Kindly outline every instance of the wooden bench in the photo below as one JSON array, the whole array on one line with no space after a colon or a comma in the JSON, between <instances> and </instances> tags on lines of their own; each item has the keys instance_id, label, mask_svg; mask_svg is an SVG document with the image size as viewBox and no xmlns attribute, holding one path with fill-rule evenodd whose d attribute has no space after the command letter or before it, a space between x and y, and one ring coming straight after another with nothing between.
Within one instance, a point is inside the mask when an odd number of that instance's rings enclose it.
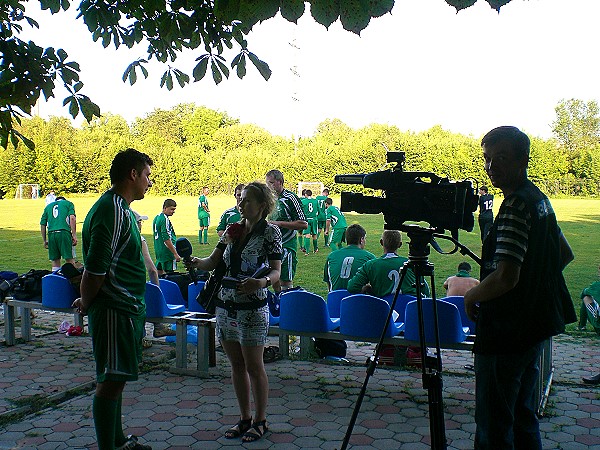
<instances>
[{"instance_id":1,"label":"wooden bench","mask_svg":"<svg viewBox=\"0 0 600 450\"><path fill-rule=\"evenodd\" d=\"M215 338L216 319L206 314L193 312L184 312L173 316L158 318L148 318L147 321L151 323L159 323L176 324L176 351L175 366L169 370L174 373L202 377L207 377L209 373L209 367L216 367ZM21 327L21 339L26 342L32 341L31 327L31 310L38 310L74 314L74 325L84 327L83 316L73 308L56 308L44 306L40 301L31 301L17 300L8 296L3 302L5 325L5 341L7 346L12 346L16 344L16 308L22 308ZM195 369L188 368L187 326L197 326L197 363Z\"/></svg>"},{"instance_id":2,"label":"wooden bench","mask_svg":"<svg viewBox=\"0 0 600 450\"><path fill-rule=\"evenodd\" d=\"M300 350L299 354L300 358L308 358L312 345L312 338L330 339L360 342L378 343L380 338L369 338L344 335L337 331L319 333L309 332L301 332L281 329L279 326L269 326L269 335L275 336L279 336L279 346L281 354L285 358L289 358L289 336L300 336ZM549 395L554 371L552 355L552 337L544 342L539 362L540 372L536 388L536 403L538 406L537 415L542 417ZM460 343L442 344L441 349L464 350L472 352L475 335L470 335L466 341ZM420 346L419 342L408 340L401 336L396 336L384 339L383 343L398 346Z\"/></svg>"},{"instance_id":3,"label":"wooden bench","mask_svg":"<svg viewBox=\"0 0 600 450\"><path fill-rule=\"evenodd\" d=\"M18 300L11 297L6 297L3 303L5 324L5 341L7 346L15 345L16 341L15 330L16 308L22 308L21 321L21 339L26 342L31 341L31 310L40 310L65 313L70 313L74 315L74 325L84 327L83 316L76 312L75 308L56 308L44 306L40 301L22 300Z\"/></svg>"}]
</instances>

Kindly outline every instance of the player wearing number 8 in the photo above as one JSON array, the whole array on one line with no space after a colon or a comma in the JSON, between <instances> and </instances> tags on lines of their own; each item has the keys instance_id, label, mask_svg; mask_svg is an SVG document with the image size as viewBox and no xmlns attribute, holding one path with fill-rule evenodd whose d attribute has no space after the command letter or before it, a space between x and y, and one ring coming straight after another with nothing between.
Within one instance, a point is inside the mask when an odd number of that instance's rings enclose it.
<instances>
[{"instance_id":1,"label":"player wearing number 8","mask_svg":"<svg viewBox=\"0 0 600 450\"><path fill-rule=\"evenodd\" d=\"M380 242L384 250L384 254L379 258L366 262L349 281L347 289L353 293L364 292L379 297L383 297L395 291L398 285L400 278L400 271L407 259L397 254L397 250L402 244L401 233L396 230L385 230L382 235ZM412 268L408 270L401 286L401 294L405 294L416 295L416 290L415 284L416 278ZM427 298L430 294L428 283L423 283L422 292Z\"/></svg>"},{"instance_id":2,"label":"player wearing number 8","mask_svg":"<svg viewBox=\"0 0 600 450\"><path fill-rule=\"evenodd\" d=\"M332 252L328 256L324 268L324 275L323 279L328 285L330 291L347 288L348 282L366 262L375 259L376 256L364 249L366 240L366 232L364 228L356 223L347 228L346 233L347 246Z\"/></svg>"}]
</instances>

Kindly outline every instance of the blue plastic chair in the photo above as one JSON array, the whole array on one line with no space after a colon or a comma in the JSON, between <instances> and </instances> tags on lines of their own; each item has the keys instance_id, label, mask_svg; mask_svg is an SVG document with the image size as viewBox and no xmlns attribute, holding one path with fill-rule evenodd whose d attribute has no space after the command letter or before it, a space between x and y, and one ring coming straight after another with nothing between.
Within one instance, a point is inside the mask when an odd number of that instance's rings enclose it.
<instances>
[{"instance_id":1,"label":"blue plastic chair","mask_svg":"<svg viewBox=\"0 0 600 450\"><path fill-rule=\"evenodd\" d=\"M186 302L182 294L178 284L172 281L165 279L160 278L159 281L159 286L168 304L175 305L182 305L186 306Z\"/></svg>"},{"instance_id":2,"label":"blue plastic chair","mask_svg":"<svg viewBox=\"0 0 600 450\"><path fill-rule=\"evenodd\" d=\"M340 312L340 332L345 335L372 338L377 338L381 336L382 332L390 311L390 305L383 299L373 296L365 294L357 294L346 297L341 301ZM402 322L395 322L392 317L386 331L385 337L392 337L397 335L402 331L404 326Z\"/></svg>"},{"instance_id":3,"label":"blue plastic chair","mask_svg":"<svg viewBox=\"0 0 600 450\"><path fill-rule=\"evenodd\" d=\"M279 327L284 330L302 332L328 332L339 328L340 318L331 318L325 300L319 295L306 291L292 291L280 295L280 306Z\"/></svg>"},{"instance_id":4,"label":"blue plastic chair","mask_svg":"<svg viewBox=\"0 0 600 450\"><path fill-rule=\"evenodd\" d=\"M187 311L193 312L206 313L205 309L198 303L196 299L199 292L201 291L205 284L205 281L198 281L197 284L191 283L188 286L188 306Z\"/></svg>"},{"instance_id":5,"label":"blue plastic chair","mask_svg":"<svg viewBox=\"0 0 600 450\"><path fill-rule=\"evenodd\" d=\"M352 294L348 290L344 289L337 289L339 290L330 291L327 296L327 304L330 316L336 318L340 318L340 306L342 299Z\"/></svg>"},{"instance_id":6,"label":"blue plastic chair","mask_svg":"<svg viewBox=\"0 0 600 450\"><path fill-rule=\"evenodd\" d=\"M394 309L398 314L402 321L403 319L404 321L406 305L411 301L417 300L415 296L406 294L399 294ZM391 305L393 301L395 293L391 293L383 297L384 301L385 300Z\"/></svg>"},{"instance_id":7,"label":"blue plastic chair","mask_svg":"<svg viewBox=\"0 0 600 450\"><path fill-rule=\"evenodd\" d=\"M48 274L42 278L42 305L47 307L56 308L71 308L74 301L78 296L74 288L66 278L60 275L54 274Z\"/></svg>"},{"instance_id":8,"label":"blue plastic chair","mask_svg":"<svg viewBox=\"0 0 600 450\"><path fill-rule=\"evenodd\" d=\"M280 316L273 316L269 310L269 325L271 326L275 326L279 325L280 321Z\"/></svg>"},{"instance_id":9,"label":"blue plastic chair","mask_svg":"<svg viewBox=\"0 0 600 450\"><path fill-rule=\"evenodd\" d=\"M437 300L438 322L440 344L458 343L464 342L469 334L469 327L463 327L459 311L456 305L450 303L442 300ZM406 307L405 320L405 339L419 342L419 326L417 300L408 303ZM425 330L425 338L428 345L435 345L435 333L433 327L433 305L431 297L423 299L423 311Z\"/></svg>"},{"instance_id":10,"label":"blue plastic chair","mask_svg":"<svg viewBox=\"0 0 600 450\"><path fill-rule=\"evenodd\" d=\"M449 296L441 299L440 300L446 301L453 304L457 307L461 317L462 325L464 326L468 326L471 334L475 334L476 327L475 322L468 318L464 305L464 296Z\"/></svg>"},{"instance_id":11,"label":"blue plastic chair","mask_svg":"<svg viewBox=\"0 0 600 450\"><path fill-rule=\"evenodd\" d=\"M147 282L146 285L145 299L146 307L146 318L157 318L170 316L185 311L185 305L172 305L167 303L163 294L159 287L151 283Z\"/></svg>"}]
</instances>

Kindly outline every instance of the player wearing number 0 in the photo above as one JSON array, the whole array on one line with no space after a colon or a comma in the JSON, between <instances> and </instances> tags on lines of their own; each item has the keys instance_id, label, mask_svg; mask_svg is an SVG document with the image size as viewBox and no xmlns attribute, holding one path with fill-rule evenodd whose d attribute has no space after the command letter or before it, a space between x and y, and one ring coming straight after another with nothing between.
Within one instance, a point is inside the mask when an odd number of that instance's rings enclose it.
<instances>
[{"instance_id":1,"label":"player wearing number 0","mask_svg":"<svg viewBox=\"0 0 600 450\"><path fill-rule=\"evenodd\" d=\"M401 233L396 230L385 230L382 235L380 242L384 250L384 254L379 258L366 262L348 282L348 291L355 293L362 292L379 297L383 297L394 292L399 282L401 276L400 271L407 259L397 254L397 250L402 244ZM416 295L415 282L416 278L412 269L408 269L402 284L400 294ZM429 286L424 282L421 291L424 296L430 296Z\"/></svg>"},{"instance_id":2,"label":"player wearing number 0","mask_svg":"<svg viewBox=\"0 0 600 450\"><path fill-rule=\"evenodd\" d=\"M328 285L329 290L346 289L349 281L366 262L375 259L375 255L364 249L366 241L366 232L364 228L356 223L346 229L347 246L338 250L331 252L328 256L324 268L324 275L323 279Z\"/></svg>"},{"instance_id":3,"label":"player wearing number 0","mask_svg":"<svg viewBox=\"0 0 600 450\"><path fill-rule=\"evenodd\" d=\"M308 188L305 192L306 196L303 206L304 211L308 225L307 229L303 231L304 242L303 246L305 254L309 254L310 242L312 239L314 253L318 253L318 223L317 219L318 215L318 203L316 199L312 198L312 191Z\"/></svg>"}]
</instances>

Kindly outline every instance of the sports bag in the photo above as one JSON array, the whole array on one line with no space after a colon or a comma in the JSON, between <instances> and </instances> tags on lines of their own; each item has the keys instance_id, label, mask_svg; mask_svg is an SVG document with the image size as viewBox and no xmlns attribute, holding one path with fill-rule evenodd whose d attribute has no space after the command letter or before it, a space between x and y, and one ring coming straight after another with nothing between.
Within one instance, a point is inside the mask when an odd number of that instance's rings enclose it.
<instances>
[{"instance_id":1,"label":"sports bag","mask_svg":"<svg viewBox=\"0 0 600 450\"><path fill-rule=\"evenodd\" d=\"M330 339L314 338L314 345L316 353L318 354L320 358L324 358L328 356L343 358L346 356L347 346L346 342L343 340L336 340Z\"/></svg>"},{"instance_id":2,"label":"sports bag","mask_svg":"<svg viewBox=\"0 0 600 450\"><path fill-rule=\"evenodd\" d=\"M30 300L41 301L42 291L42 277L51 273L49 270L39 270L31 269L30 271L20 276L15 279L10 292L9 295L18 300Z\"/></svg>"},{"instance_id":3,"label":"sports bag","mask_svg":"<svg viewBox=\"0 0 600 450\"><path fill-rule=\"evenodd\" d=\"M227 271L227 267L224 261L221 259L216 268L212 272L205 283L202 290L199 292L196 300L204 309L208 313L214 315L216 311L216 307L215 300L217 299L217 295L221 287L222 281Z\"/></svg>"}]
</instances>

